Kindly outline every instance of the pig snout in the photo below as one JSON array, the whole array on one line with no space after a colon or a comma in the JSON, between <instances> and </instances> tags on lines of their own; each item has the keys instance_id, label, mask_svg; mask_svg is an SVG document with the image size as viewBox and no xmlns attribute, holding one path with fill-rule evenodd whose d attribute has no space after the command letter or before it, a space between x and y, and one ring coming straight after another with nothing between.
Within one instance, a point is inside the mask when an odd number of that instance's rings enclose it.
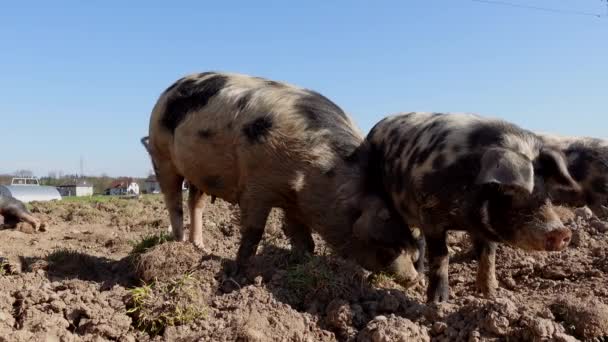
<instances>
[{"instance_id":1,"label":"pig snout","mask_svg":"<svg viewBox=\"0 0 608 342\"><path fill-rule=\"evenodd\" d=\"M553 230L546 234L545 239L545 249L548 251L560 251L566 248L569 244L571 240L572 233L569 229L565 228L559 228L554 230Z\"/></svg>"},{"instance_id":2,"label":"pig snout","mask_svg":"<svg viewBox=\"0 0 608 342\"><path fill-rule=\"evenodd\" d=\"M415 267L415 260L412 259L413 256L404 253L395 259L389 266L387 270L389 273L393 275L397 283L406 288L408 288L416 284L420 279L420 275L417 271Z\"/></svg>"}]
</instances>

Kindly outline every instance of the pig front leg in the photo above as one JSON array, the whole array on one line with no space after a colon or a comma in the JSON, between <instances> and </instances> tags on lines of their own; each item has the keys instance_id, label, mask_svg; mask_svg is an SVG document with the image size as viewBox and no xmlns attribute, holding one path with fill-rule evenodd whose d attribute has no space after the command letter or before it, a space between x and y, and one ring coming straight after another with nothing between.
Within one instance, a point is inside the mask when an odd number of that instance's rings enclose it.
<instances>
[{"instance_id":1,"label":"pig front leg","mask_svg":"<svg viewBox=\"0 0 608 342\"><path fill-rule=\"evenodd\" d=\"M236 268L231 271L232 275L236 275L242 273L246 267L251 257L255 254L264 232L267 219L272 208L272 206L268 204L263 200L254 195L254 191L246 191L239 202L241 213L241 243L238 250L236 260Z\"/></svg>"},{"instance_id":2,"label":"pig front leg","mask_svg":"<svg viewBox=\"0 0 608 342\"><path fill-rule=\"evenodd\" d=\"M449 293L448 270L449 260L446 235L446 231L439 234L430 234L425 236L428 250L429 266L429 284L427 290L427 302L446 302L449 298Z\"/></svg>"},{"instance_id":3,"label":"pig front leg","mask_svg":"<svg viewBox=\"0 0 608 342\"><path fill-rule=\"evenodd\" d=\"M476 280L476 285L478 289L485 297L490 298L495 297L498 286L495 270L495 263L497 244L494 242L487 241L480 238L474 237L473 240L473 248L478 261L478 268Z\"/></svg>"}]
</instances>

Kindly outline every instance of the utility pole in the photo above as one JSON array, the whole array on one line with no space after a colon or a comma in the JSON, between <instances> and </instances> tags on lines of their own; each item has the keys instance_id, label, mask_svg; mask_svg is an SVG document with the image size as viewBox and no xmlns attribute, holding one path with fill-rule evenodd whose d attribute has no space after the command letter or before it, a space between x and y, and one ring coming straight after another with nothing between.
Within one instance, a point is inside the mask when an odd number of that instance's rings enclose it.
<instances>
[{"instance_id":1,"label":"utility pole","mask_svg":"<svg viewBox=\"0 0 608 342\"><path fill-rule=\"evenodd\" d=\"M84 163L82 155L80 157L80 176L81 178L84 177Z\"/></svg>"}]
</instances>

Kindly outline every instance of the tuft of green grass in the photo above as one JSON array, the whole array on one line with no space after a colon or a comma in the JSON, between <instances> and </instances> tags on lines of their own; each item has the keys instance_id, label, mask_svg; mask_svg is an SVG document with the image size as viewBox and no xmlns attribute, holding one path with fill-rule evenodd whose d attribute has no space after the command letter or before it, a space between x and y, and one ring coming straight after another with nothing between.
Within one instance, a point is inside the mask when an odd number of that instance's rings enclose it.
<instances>
[{"instance_id":1,"label":"tuft of green grass","mask_svg":"<svg viewBox=\"0 0 608 342\"><path fill-rule=\"evenodd\" d=\"M314 293L320 290L328 291L331 293L335 292L340 286L339 281L333 276L333 272L327 263L324 262L322 258L316 257L309 257L307 261L293 265L288 267L286 275L287 286L294 291L295 291L298 296L303 296L309 293Z\"/></svg>"},{"instance_id":2,"label":"tuft of green grass","mask_svg":"<svg viewBox=\"0 0 608 342\"><path fill-rule=\"evenodd\" d=\"M187 324L199 318L206 316L206 311L195 304L192 299L196 296L191 286L198 281L190 274L186 274L181 277L173 280L165 284L154 282L150 284L145 284L129 291L131 296L127 312L134 320L134 326L138 329L154 336L161 334L166 327Z\"/></svg>"},{"instance_id":3,"label":"tuft of green grass","mask_svg":"<svg viewBox=\"0 0 608 342\"><path fill-rule=\"evenodd\" d=\"M55 264L62 264L68 261L70 261L81 257L82 255L81 253L75 250L66 248L63 248L52 251L51 253L47 254L46 259L48 263Z\"/></svg>"},{"instance_id":4,"label":"tuft of green grass","mask_svg":"<svg viewBox=\"0 0 608 342\"><path fill-rule=\"evenodd\" d=\"M378 273L373 273L370 277L370 282L373 286L377 287L381 287L386 286L392 282L395 282L395 279L393 275L384 272L380 272Z\"/></svg>"},{"instance_id":5,"label":"tuft of green grass","mask_svg":"<svg viewBox=\"0 0 608 342\"><path fill-rule=\"evenodd\" d=\"M0 276L5 276L10 274L10 265L8 261L3 259L0 262Z\"/></svg>"},{"instance_id":6,"label":"tuft of green grass","mask_svg":"<svg viewBox=\"0 0 608 342\"><path fill-rule=\"evenodd\" d=\"M148 250L153 247L169 241L173 241L173 237L169 234L165 232L160 232L160 233L147 236L143 237L140 241L136 242L132 242L133 248L131 252L132 255L135 255L144 253Z\"/></svg>"}]
</instances>

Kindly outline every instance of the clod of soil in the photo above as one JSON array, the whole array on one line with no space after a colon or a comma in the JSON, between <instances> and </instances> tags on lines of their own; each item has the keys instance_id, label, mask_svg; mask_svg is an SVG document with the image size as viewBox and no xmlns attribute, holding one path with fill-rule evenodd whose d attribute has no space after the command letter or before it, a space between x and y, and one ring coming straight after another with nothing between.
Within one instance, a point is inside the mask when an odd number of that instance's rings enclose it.
<instances>
[{"instance_id":1,"label":"clod of soil","mask_svg":"<svg viewBox=\"0 0 608 342\"><path fill-rule=\"evenodd\" d=\"M195 269L200 263L202 256L202 252L193 245L185 242L167 242L154 247L137 257L136 266L136 271L139 278L146 283L157 281L165 281L171 279L176 276L182 275Z\"/></svg>"},{"instance_id":2,"label":"clod of soil","mask_svg":"<svg viewBox=\"0 0 608 342\"><path fill-rule=\"evenodd\" d=\"M581 218L585 220L590 220L593 216L593 212L587 207L581 207L583 208L579 208L575 209L574 213L577 218ZM562 216L559 217L564 221Z\"/></svg>"},{"instance_id":3,"label":"clod of soil","mask_svg":"<svg viewBox=\"0 0 608 342\"><path fill-rule=\"evenodd\" d=\"M357 342L398 342L419 341L421 342L430 341L430 337L427 328L421 326L405 318L396 316L392 314L389 316L379 316L372 320L368 324L359 334L357 338Z\"/></svg>"},{"instance_id":4,"label":"clod of soil","mask_svg":"<svg viewBox=\"0 0 608 342\"><path fill-rule=\"evenodd\" d=\"M129 314L133 317L135 327L152 335L162 334L168 326L172 326L188 324L197 319L202 319L206 314L205 310L207 298L199 280L188 274L171 279L131 289L127 305Z\"/></svg>"},{"instance_id":5,"label":"clod of soil","mask_svg":"<svg viewBox=\"0 0 608 342\"><path fill-rule=\"evenodd\" d=\"M608 306L600 301L596 298L583 299L567 297L558 300L550 307L557 318L563 320L565 326L574 333L575 336L584 339L591 339L603 337L608 337Z\"/></svg>"}]
</instances>

